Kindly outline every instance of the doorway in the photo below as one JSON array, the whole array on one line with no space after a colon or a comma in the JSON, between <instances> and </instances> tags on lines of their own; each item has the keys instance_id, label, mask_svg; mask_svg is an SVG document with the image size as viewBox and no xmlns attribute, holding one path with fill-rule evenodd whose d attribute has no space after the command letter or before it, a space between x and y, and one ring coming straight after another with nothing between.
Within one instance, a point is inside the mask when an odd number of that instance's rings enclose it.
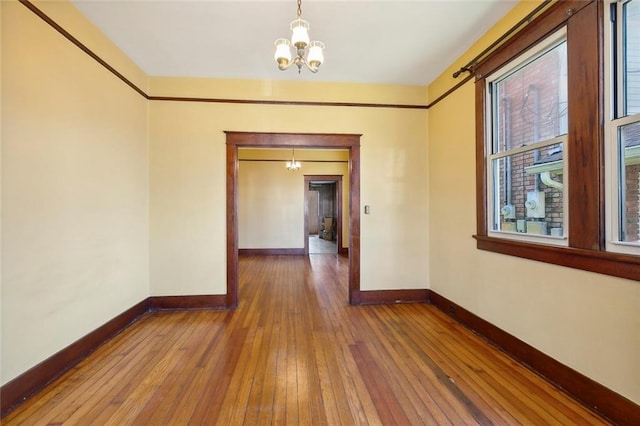
<instances>
[{"instance_id":1,"label":"doorway","mask_svg":"<svg viewBox=\"0 0 640 426\"><path fill-rule=\"evenodd\" d=\"M304 185L305 193L305 216L304 220L305 254L344 254L348 251L343 249L342 238L343 221L342 212L343 196L341 175L305 175Z\"/></svg>"},{"instance_id":2,"label":"doorway","mask_svg":"<svg viewBox=\"0 0 640 426\"><path fill-rule=\"evenodd\" d=\"M227 308L236 308L238 303L238 148L243 147L274 148L307 148L346 149L349 153L349 204L348 208L349 228L349 271L348 276L349 304L361 304L360 287L360 135L354 134L303 134L238 132L226 131L226 221L227 285L226 304Z\"/></svg>"}]
</instances>

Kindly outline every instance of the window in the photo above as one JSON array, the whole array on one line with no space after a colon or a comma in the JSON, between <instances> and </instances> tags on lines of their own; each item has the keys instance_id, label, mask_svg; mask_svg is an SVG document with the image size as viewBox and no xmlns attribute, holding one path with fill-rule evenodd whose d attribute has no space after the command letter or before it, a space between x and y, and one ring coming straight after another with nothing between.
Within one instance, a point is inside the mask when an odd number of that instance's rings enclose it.
<instances>
[{"instance_id":1,"label":"window","mask_svg":"<svg viewBox=\"0 0 640 426\"><path fill-rule=\"evenodd\" d=\"M554 244L565 244L566 219L564 214L567 202L564 179L565 170L564 153L567 137L567 74L566 37L564 31L560 31L540 44L487 78L487 130L487 142L488 198L492 206L488 211L489 234L498 237Z\"/></svg>"},{"instance_id":2,"label":"window","mask_svg":"<svg viewBox=\"0 0 640 426\"><path fill-rule=\"evenodd\" d=\"M608 224L607 241L607 249L611 251L634 254L640 254L640 0L610 1L607 21L610 26L607 55L607 80L608 118L606 138L608 159L607 164L608 191L607 202L611 219Z\"/></svg>"},{"instance_id":3,"label":"window","mask_svg":"<svg viewBox=\"0 0 640 426\"><path fill-rule=\"evenodd\" d=\"M476 77L476 143L477 231L475 237L478 249L586 270L640 281L640 236L639 232L640 186L640 95L640 52L638 0L553 2L533 21L472 68ZM606 28L612 28L608 44L604 33ZM614 23L609 26L605 20L611 12ZM605 59L608 51L615 60Z\"/></svg>"}]
</instances>

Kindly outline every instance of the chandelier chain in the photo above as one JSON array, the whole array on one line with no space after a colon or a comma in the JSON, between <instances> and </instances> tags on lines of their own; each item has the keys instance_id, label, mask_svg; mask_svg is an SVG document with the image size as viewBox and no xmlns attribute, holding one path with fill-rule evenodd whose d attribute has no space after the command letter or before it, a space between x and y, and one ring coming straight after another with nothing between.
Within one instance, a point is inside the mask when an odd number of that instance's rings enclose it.
<instances>
[{"instance_id":1,"label":"chandelier chain","mask_svg":"<svg viewBox=\"0 0 640 426\"><path fill-rule=\"evenodd\" d=\"M301 11L301 0L297 0L297 18L300 19L301 17L302 12Z\"/></svg>"}]
</instances>

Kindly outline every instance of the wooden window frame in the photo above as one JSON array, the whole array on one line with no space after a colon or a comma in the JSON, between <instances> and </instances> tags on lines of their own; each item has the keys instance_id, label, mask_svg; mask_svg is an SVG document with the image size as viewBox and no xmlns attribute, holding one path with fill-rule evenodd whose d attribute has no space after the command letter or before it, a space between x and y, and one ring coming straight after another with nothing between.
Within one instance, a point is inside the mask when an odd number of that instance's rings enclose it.
<instances>
[{"instance_id":1,"label":"wooden window frame","mask_svg":"<svg viewBox=\"0 0 640 426\"><path fill-rule=\"evenodd\" d=\"M609 82L605 95L605 133L606 143L605 158L607 170L607 212L611 217L607 229L607 250L613 252L640 255L640 245L623 241L621 237L621 213L623 209L620 199L623 181L621 163L625 161L620 148L619 130L624 126L640 124L640 113L630 114L625 110L624 101L625 97L623 93L625 89L622 63L625 57L623 45L624 30L623 25L623 4L628 0L606 0L604 10L604 22L608 23L605 29L605 81ZM612 9L615 10L616 19L612 22Z\"/></svg>"},{"instance_id":2,"label":"wooden window frame","mask_svg":"<svg viewBox=\"0 0 640 426\"><path fill-rule=\"evenodd\" d=\"M576 0L556 2L524 29L474 67L476 78L476 155L477 231L475 237L478 249L640 281L640 256L606 252L605 184L604 157L604 79L603 29L604 3L594 0L587 2ZM566 158L570 191L568 195L568 247L554 246L507 239L488 235L487 210L489 206L487 196L487 156L486 107L487 103L486 76L490 75L558 30L565 26L567 33L569 119Z\"/></svg>"}]
</instances>

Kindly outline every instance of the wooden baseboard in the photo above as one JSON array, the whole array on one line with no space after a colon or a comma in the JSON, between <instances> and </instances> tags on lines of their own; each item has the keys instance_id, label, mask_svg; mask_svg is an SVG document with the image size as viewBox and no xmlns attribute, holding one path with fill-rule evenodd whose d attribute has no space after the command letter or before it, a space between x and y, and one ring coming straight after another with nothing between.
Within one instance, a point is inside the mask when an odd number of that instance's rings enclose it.
<instances>
[{"instance_id":1,"label":"wooden baseboard","mask_svg":"<svg viewBox=\"0 0 640 426\"><path fill-rule=\"evenodd\" d=\"M18 405L41 390L47 385L77 364L98 347L131 325L149 311L150 302L147 298L88 334L48 358L14 379L0 387L0 419Z\"/></svg>"},{"instance_id":2,"label":"wooden baseboard","mask_svg":"<svg viewBox=\"0 0 640 426\"><path fill-rule=\"evenodd\" d=\"M425 289L417 289L415 290L384 290L362 291L359 292L359 305L372 304L385 304L406 303L427 302L429 291Z\"/></svg>"},{"instance_id":3,"label":"wooden baseboard","mask_svg":"<svg viewBox=\"0 0 640 426\"><path fill-rule=\"evenodd\" d=\"M204 295L182 296L156 296L150 297L150 310L156 311L159 310L185 310L208 309L227 309L226 300L227 296L226 295Z\"/></svg>"},{"instance_id":4,"label":"wooden baseboard","mask_svg":"<svg viewBox=\"0 0 640 426\"><path fill-rule=\"evenodd\" d=\"M263 255L304 255L304 248L289 248L287 249L239 249L238 252L239 255L254 255L258 256ZM349 249L343 247L338 249L338 254L348 256Z\"/></svg>"},{"instance_id":5,"label":"wooden baseboard","mask_svg":"<svg viewBox=\"0 0 640 426\"><path fill-rule=\"evenodd\" d=\"M238 252L239 255L305 255L304 248L282 248L278 249L239 249Z\"/></svg>"},{"instance_id":6,"label":"wooden baseboard","mask_svg":"<svg viewBox=\"0 0 640 426\"><path fill-rule=\"evenodd\" d=\"M622 425L640 425L640 406L600 384L545 354L533 347L435 292L430 289L429 294L429 302L462 324L478 333L499 348L520 362L524 364L595 411L617 424Z\"/></svg>"},{"instance_id":7,"label":"wooden baseboard","mask_svg":"<svg viewBox=\"0 0 640 426\"><path fill-rule=\"evenodd\" d=\"M429 302L462 324L475 331L508 354L538 373L585 404L617 424L640 424L640 406L576 371L568 367L435 292L431 290L378 290L376 291L359 291L358 296L358 304L385 304L394 303ZM158 296L147 298L93 331L4 385L0 389L0 419L28 398L41 390L48 384L78 363L102 344L121 332L148 312L161 310L204 309L226 309L226 295L198 295L194 296Z\"/></svg>"},{"instance_id":8,"label":"wooden baseboard","mask_svg":"<svg viewBox=\"0 0 640 426\"><path fill-rule=\"evenodd\" d=\"M103 325L40 363L1 387L0 388L0 419L24 401L46 387L51 382L81 361L98 347L124 330L147 313L152 311L169 310L218 309L226 309L226 295L197 295L193 296L156 296L147 298Z\"/></svg>"}]
</instances>

